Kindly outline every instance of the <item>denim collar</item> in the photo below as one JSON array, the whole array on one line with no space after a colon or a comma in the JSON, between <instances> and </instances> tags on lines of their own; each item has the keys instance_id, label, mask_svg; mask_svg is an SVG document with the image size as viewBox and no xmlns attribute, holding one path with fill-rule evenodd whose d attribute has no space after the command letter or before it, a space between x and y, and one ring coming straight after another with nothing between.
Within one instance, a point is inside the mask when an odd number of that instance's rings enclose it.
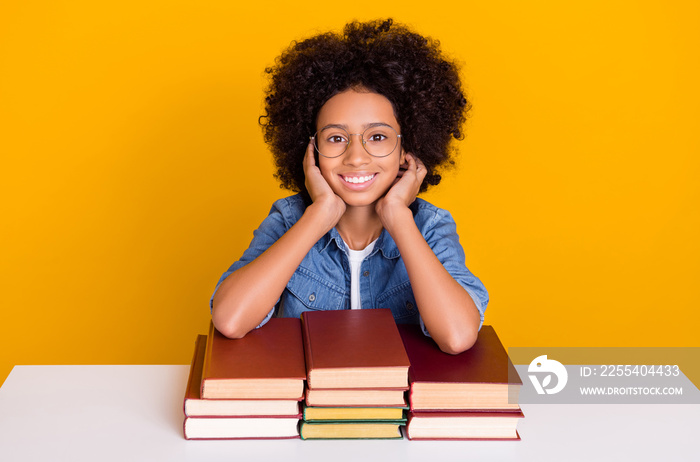
<instances>
[{"instance_id":1,"label":"denim collar","mask_svg":"<svg viewBox=\"0 0 700 462\"><path fill-rule=\"evenodd\" d=\"M380 251L385 258L392 259L400 257L400 254L395 242L386 230L387 229L382 229L380 235L370 256L372 256ZM324 252L333 241L339 250L348 255L348 250L346 245L336 228L334 227L319 240L317 244L319 247L319 252Z\"/></svg>"}]
</instances>

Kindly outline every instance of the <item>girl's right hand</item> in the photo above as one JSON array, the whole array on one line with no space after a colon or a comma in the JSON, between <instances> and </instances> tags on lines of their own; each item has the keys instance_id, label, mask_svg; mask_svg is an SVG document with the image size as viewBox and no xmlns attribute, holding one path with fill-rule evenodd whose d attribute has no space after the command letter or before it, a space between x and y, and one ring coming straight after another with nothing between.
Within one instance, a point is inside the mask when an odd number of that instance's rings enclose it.
<instances>
[{"instance_id":1,"label":"girl's right hand","mask_svg":"<svg viewBox=\"0 0 700 462\"><path fill-rule=\"evenodd\" d=\"M326 232L334 227L345 212L346 208L345 202L334 192L325 179L315 161L314 148L313 140L310 139L303 162L305 177L305 186L313 202L312 206L315 212L321 216L326 226Z\"/></svg>"}]
</instances>

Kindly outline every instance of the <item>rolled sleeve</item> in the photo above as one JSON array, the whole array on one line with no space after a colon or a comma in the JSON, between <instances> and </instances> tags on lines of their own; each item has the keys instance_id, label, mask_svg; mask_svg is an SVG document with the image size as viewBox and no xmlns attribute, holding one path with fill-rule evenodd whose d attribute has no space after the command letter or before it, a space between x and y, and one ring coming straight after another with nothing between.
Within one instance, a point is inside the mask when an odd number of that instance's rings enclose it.
<instances>
[{"instance_id":1,"label":"rolled sleeve","mask_svg":"<svg viewBox=\"0 0 700 462\"><path fill-rule=\"evenodd\" d=\"M473 275L466 266L464 250L459 241L459 237L456 230L456 224L450 213L442 209L435 208L435 213L425 224L421 231L432 250L448 272L464 289L472 299L480 315L479 330L483 324L485 312L489 299L488 292L480 279ZM426 332L425 328L421 319L422 330Z\"/></svg>"},{"instance_id":2,"label":"rolled sleeve","mask_svg":"<svg viewBox=\"0 0 700 462\"><path fill-rule=\"evenodd\" d=\"M277 241L289 228L288 220L285 216L289 209L288 198L278 200L274 203L268 215L258 228L254 231L252 241L239 260L234 263L221 277L218 282L210 299L210 311L213 310L213 300L219 287L226 278L231 274L254 260ZM275 304L258 327L262 326L272 317L279 302L279 297Z\"/></svg>"}]
</instances>

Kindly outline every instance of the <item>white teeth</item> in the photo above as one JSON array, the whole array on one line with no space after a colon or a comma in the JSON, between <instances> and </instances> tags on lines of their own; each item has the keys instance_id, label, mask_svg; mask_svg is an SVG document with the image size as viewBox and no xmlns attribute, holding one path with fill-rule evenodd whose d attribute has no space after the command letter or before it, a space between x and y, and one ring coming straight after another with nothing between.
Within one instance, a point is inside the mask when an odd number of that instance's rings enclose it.
<instances>
[{"instance_id":1,"label":"white teeth","mask_svg":"<svg viewBox=\"0 0 700 462\"><path fill-rule=\"evenodd\" d=\"M357 184L362 183L364 183L370 180L375 176L373 175L367 175L369 176L359 177L343 177L346 182Z\"/></svg>"}]
</instances>

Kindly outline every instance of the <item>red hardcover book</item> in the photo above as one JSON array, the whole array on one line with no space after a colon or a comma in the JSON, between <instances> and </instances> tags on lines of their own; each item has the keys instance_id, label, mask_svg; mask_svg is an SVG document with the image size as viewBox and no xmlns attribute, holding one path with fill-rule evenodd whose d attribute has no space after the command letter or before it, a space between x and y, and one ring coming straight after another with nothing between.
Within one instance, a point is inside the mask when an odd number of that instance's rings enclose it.
<instances>
[{"instance_id":1,"label":"red hardcover book","mask_svg":"<svg viewBox=\"0 0 700 462\"><path fill-rule=\"evenodd\" d=\"M387 309L308 311L301 314L306 361L308 387L312 389L317 388L373 388L378 389L385 388L408 389L408 368L410 364L391 311Z\"/></svg>"},{"instance_id":2,"label":"red hardcover book","mask_svg":"<svg viewBox=\"0 0 700 462\"><path fill-rule=\"evenodd\" d=\"M518 422L523 416L522 411L498 412L465 411L461 412L413 412L409 413L406 431L407 439L414 440L521 440L516 428Z\"/></svg>"},{"instance_id":3,"label":"red hardcover book","mask_svg":"<svg viewBox=\"0 0 700 462\"><path fill-rule=\"evenodd\" d=\"M184 413L186 417L258 417L262 416L273 417L298 417L301 412L301 403L296 400L285 400L267 399L263 400L227 399L201 399L200 393L202 373L205 354L207 335L199 335L196 340L194 353L184 399Z\"/></svg>"},{"instance_id":4,"label":"red hardcover book","mask_svg":"<svg viewBox=\"0 0 700 462\"><path fill-rule=\"evenodd\" d=\"M409 374L410 384L409 403L411 410L434 411L481 409L519 411L518 396L522 383L495 331L491 326L482 326L477 340L471 349L457 355L452 355L442 352L432 339L425 336L418 325L398 325L411 365Z\"/></svg>"},{"instance_id":5,"label":"red hardcover book","mask_svg":"<svg viewBox=\"0 0 700 462\"><path fill-rule=\"evenodd\" d=\"M303 395L304 381L306 374L300 323L299 319L291 318L272 318L263 326L250 332L240 339L229 339L224 336L211 325L207 340L203 366L201 389L201 397L205 399L284 399L301 400Z\"/></svg>"}]
</instances>

